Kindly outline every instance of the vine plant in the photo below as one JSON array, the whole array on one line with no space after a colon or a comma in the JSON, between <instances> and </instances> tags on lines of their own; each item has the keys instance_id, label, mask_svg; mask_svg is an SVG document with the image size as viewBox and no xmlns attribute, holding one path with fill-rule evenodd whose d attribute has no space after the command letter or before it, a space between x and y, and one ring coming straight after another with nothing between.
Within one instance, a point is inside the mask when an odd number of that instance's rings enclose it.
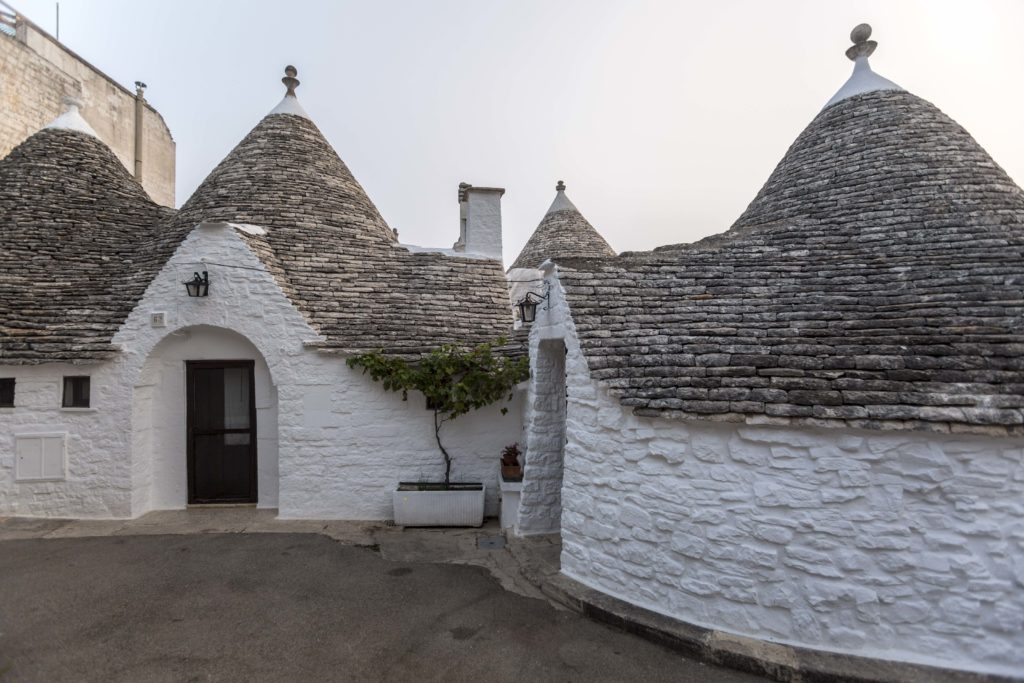
<instances>
[{"instance_id":1,"label":"vine plant","mask_svg":"<svg viewBox=\"0 0 1024 683\"><path fill-rule=\"evenodd\" d=\"M513 358L495 352L495 347L505 344L505 339L499 339L492 343L485 343L465 350L452 345L443 345L413 362L379 352L367 353L347 358L349 368L360 368L375 381L380 381L386 390L401 392L403 400L408 400L409 391L418 391L426 397L427 409L433 411L435 439L445 461L445 488L449 488L452 458L440 439L442 425L472 411L512 397L515 386L529 377L529 357ZM507 408L501 407L501 414L507 413Z\"/></svg>"}]
</instances>

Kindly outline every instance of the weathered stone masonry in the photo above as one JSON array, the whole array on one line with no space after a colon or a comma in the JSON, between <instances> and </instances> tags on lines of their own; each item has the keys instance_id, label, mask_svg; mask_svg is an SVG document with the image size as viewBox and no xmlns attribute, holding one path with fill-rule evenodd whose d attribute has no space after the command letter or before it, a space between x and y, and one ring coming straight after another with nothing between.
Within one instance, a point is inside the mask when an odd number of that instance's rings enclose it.
<instances>
[{"instance_id":1,"label":"weathered stone masonry","mask_svg":"<svg viewBox=\"0 0 1024 683\"><path fill-rule=\"evenodd\" d=\"M531 378L528 402L531 407L526 428L527 438L523 488L516 531L521 534L550 533L558 531L561 525L561 495L564 451L566 440L566 409L565 346L561 340L544 340L538 344Z\"/></svg>"},{"instance_id":2,"label":"weathered stone masonry","mask_svg":"<svg viewBox=\"0 0 1024 683\"><path fill-rule=\"evenodd\" d=\"M638 605L703 626L774 641L878 657L1005 673L1019 670L1024 624L1024 439L847 429L790 428L765 425L675 420L634 415L593 378L558 286L549 315L538 322L531 334L531 352L536 358L544 339L565 338L568 393L562 523L562 571L574 579Z\"/></svg>"}]
</instances>

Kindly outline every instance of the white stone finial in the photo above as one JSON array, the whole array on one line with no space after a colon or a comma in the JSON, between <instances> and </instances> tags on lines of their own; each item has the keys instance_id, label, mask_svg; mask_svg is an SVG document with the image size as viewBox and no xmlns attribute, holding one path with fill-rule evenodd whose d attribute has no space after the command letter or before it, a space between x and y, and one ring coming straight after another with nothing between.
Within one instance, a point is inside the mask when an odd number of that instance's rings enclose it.
<instances>
[{"instance_id":1,"label":"white stone finial","mask_svg":"<svg viewBox=\"0 0 1024 683\"><path fill-rule=\"evenodd\" d=\"M558 180L556 186L556 196L547 213L564 210L577 210L573 203L568 198L565 193L566 185L562 180Z\"/></svg>"},{"instance_id":2,"label":"white stone finial","mask_svg":"<svg viewBox=\"0 0 1024 683\"><path fill-rule=\"evenodd\" d=\"M877 42L869 39L872 32L870 25L863 23L855 27L851 33L850 37L854 45L847 49L846 56L854 62L854 72L847 81L826 104L825 108L855 95L874 91L887 90L904 90L900 86L877 74L872 70L867 58L877 49Z\"/></svg>"},{"instance_id":3,"label":"white stone finial","mask_svg":"<svg viewBox=\"0 0 1024 683\"><path fill-rule=\"evenodd\" d=\"M79 110L84 104L79 98L69 95L62 97L62 102L65 107L65 111L44 128L49 129L70 130L85 133L94 137L99 138L98 134L94 130L82 116Z\"/></svg>"},{"instance_id":4,"label":"white stone finial","mask_svg":"<svg viewBox=\"0 0 1024 683\"><path fill-rule=\"evenodd\" d=\"M297 78L297 69L291 65L285 67L285 75L281 80L287 88L285 96L275 108L270 111L268 115L279 114L289 114L312 120L298 101L296 96L295 89L299 86L300 82Z\"/></svg>"}]
</instances>

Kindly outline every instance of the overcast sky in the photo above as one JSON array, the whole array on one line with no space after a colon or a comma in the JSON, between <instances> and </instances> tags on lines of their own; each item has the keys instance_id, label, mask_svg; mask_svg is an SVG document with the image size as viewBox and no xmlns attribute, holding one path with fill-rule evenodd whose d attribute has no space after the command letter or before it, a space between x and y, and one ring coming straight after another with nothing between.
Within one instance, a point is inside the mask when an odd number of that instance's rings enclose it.
<instances>
[{"instance_id":1,"label":"overcast sky","mask_svg":"<svg viewBox=\"0 0 1024 683\"><path fill-rule=\"evenodd\" d=\"M1024 3L1019 0L702 1L520 0L210 1L62 0L61 41L127 87L137 80L148 82L147 99L163 114L177 143L177 196L179 204L283 95L283 66L294 63L299 72L298 98L405 243L448 247L458 236L456 186L461 181L504 188L505 263L513 260L553 199L555 181L565 179L570 198L616 250L637 250L694 239L727 229L759 189L790 144L850 74L853 65L844 57L852 27L865 20L880 46L871 60L874 70L933 103L967 128L1019 185L1024 179L1024 39ZM54 30L54 1L10 0L15 7L46 30Z\"/></svg>"}]
</instances>

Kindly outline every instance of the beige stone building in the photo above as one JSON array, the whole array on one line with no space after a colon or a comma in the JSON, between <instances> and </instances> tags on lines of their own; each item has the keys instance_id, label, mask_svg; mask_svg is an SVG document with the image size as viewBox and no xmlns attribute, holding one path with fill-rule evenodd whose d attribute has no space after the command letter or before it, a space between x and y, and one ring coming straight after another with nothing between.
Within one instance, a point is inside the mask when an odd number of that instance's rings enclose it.
<instances>
[{"instance_id":1,"label":"beige stone building","mask_svg":"<svg viewBox=\"0 0 1024 683\"><path fill-rule=\"evenodd\" d=\"M0 137L0 158L64 111L62 98L71 97L81 100L83 116L129 171L137 177L151 198L158 204L173 207L175 198L175 143L163 118L142 96L143 86L133 93L87 62L29 20L0 2Z\"/></svg>"}]
</instances>

